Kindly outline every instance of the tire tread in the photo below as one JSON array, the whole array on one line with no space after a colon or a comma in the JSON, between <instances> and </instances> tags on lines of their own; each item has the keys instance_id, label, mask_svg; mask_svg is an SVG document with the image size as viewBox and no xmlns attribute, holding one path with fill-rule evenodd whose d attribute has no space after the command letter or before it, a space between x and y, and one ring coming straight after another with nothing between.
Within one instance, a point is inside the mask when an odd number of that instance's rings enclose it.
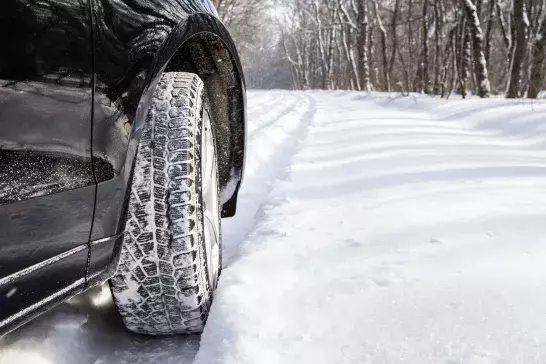
<instances>
[{"instance_id":1,"label":"tire tread","mask_svg":"<svg viewBox=\"0 0 546 364\"><path fill-rule=\"evenodd\" d=\"M200 193L200 160L194 156L200 156L201 140L202 113L208 106L202 81L195 74L179 73L165 73L158 84L146 121L138 151L128 209L125 233L118 273L111 279L111 289L119 312L127 328L136 333L152 335L190 334L202 332L212 300L212 289L217 283L209 284L203 242L202 203Z\"/></svg>"}]
</instances>

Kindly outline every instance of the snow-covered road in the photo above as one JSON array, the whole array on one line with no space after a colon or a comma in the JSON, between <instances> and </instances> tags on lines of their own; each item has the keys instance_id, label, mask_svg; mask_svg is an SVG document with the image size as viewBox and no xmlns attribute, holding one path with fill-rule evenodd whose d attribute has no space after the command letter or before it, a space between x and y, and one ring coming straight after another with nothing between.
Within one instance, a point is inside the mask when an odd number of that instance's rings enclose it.
<instances>
[{"instance_id":1,"label":"snow-covered road","mask_svg":"<svg viewBox=\"0 0 546 364\"><path fill-rule=\"evenodd\" d=\"M331 93L297 93L274 91L249 94L250 120L246 177L237 218L224 221L225 267L206 331L201 337L152 339L133 336L124 331L112 305L107 289L98 289L78 297L0 340L0 363L80 363L283 364L288 363L331 364L338 363L522 364L546 363L546 104L503 100L440 100L420 96L392 99L385 94Z\"/></svg>"}]
</instances>

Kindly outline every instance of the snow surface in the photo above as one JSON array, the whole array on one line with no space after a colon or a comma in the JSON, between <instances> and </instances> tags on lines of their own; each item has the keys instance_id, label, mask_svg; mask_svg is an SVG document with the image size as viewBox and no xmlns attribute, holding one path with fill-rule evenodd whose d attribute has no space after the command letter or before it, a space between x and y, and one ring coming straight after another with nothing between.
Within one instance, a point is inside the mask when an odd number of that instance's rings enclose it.
<instances>
[{"instance_id":1,"label":"snow surface","mask_svg":"<svg viewBox=\"0 0 546 364\"><path fill-rule=\"evenodd\" d=\"M115 312L107 289L103 287L81 295L0 340L0 363L183 363L208 364L345 363L523 364L546 363L546 102L496 99L443 100L414 95L407 97L375 93L327 92L304 93L274 91L249 93L250 115L247 168L237 217L223 221L225 267L205 333L201 337L152 339L127 334Z\"/></svg>"}]
</instances>

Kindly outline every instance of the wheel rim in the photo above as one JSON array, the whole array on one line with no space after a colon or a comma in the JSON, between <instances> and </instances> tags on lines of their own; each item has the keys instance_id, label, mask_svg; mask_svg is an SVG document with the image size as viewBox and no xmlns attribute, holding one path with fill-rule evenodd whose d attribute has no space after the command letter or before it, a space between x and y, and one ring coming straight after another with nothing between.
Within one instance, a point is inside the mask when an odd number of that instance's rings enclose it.
<instances>
[{"instance_id":1,"label":"wheel rim","mask_svg":"<svg viewBox=\"0 0 546 364\"><path fill-rule=\"evenodd\" d=\"M216 154L212 130L210 123L210 119L207 113L204 113L203 121L202 140L202 155L201 159L202 169L202 187L204 220L204 233L206 256L206 263L208 270L208 275L212 289L217 282L220 260L220 245L219 238L220 232L219 217L218 184Z\"/></svg>"}]
</instances>

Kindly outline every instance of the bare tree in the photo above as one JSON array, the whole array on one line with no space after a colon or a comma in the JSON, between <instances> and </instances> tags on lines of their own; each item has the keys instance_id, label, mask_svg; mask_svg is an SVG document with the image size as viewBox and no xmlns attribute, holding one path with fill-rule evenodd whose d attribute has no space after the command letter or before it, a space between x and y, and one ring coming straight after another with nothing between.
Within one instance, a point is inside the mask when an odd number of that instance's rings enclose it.
<instances>
[{"instance_id":1,"label":"bare tree","mask_svg":"<svg viewBox=\"0 0 546 364\"><path fill-rule=\"evenodd\" d=\"M383 84L383 89L387 91L391 91L389 68L389 64L387 52L387 32L379 15L378 2L374 0L374 13L378 26L380 33L381 48L382 62Z\"/></svg>"},{"instance_id":2,"label":"bare tree","mask_svg":"<svg viewBox=\"0 0 546 364\"><path fill-rule=\"evenodd\" d=\"M483 50L483 37L477 9L471 0L463 0L466 13L468 18L470 31L472 36L473 51L474 67L474 71L477 83L478 95L483 98L485 97L489 97L490 91L490 84L488 74L487 65Z\"/></svg>"},{"instance_id":3,"label":"bare tree","mask_svg":"<svg viewBox=\"0 0 546 364\"><path fill-rule=\"evenodd\" d=\"M488 65L490 61L491 49L491 45L493 33L493 27L495 16L495 9L497 0L489 0L487 16L487 23L485 36L484 55L486 63Z\"/></svg>"},{"instance_id":4,"label":"bare tree","mask_svg":"<svg viewBox=\"0 0 546 364\"><path fill-rule=\"evenodd\" d=\"M544 73L546 53L546 14L543 8L542 10L542 18L539 29L533 45L532 54L532 60L528 92L526 97L534 99L537 98L544 83Z\"/></svg>"},{"instance_id":5,"label":"bare tree","mask_svg":"<svg viewBox=\"0 0 546 364\"><path fill-rule=\"evenodd\" d=\"M526 29L528 21L525 11L525 0L513 0L513 19L512 23L513 33L513 43L511 57L510 72L506 97L509 98L515 98L519 97L519 93L520 87L522 66L526 50Z\"/></svg>"},{"instance_id":6,"label":"bare tree","mask_svg":"<svg viewBox=\"0 0 546 364\"><path fill-rule=\"evenodd\" d=\"M442 30L444 23L444 19L440 1L436 0L434 2L434 37L435 41L434 58L434 82L433 93L436 95L440 93L441 63L442 58L441 49L441 37Z\"/></svg>"},{"instance_id":7,"label":"bare tree","mask_svg":"<svg viewBox=\"0 0 546 364\"><path fill-rule=\"evenodd\" d=\"M432 93L446 97L455 92L466 98L472 89L481 97L507 92L509 97L520 97L527 91L529 97L539 93L544 84L544 43L542 39L546 0L260 0L259 6L254 4L259 0L215 0L222 3L223 9L233 9L237 2L244 3L242 8L257 6L256 11L269 1L275 1L276 10L265 14L274 14L277 31L270 31L265 20L255 29L252 21L244 25L244 17L228 16L229 22L253 29L256 34L241 35L246 63L251 75L252 84L272 84L258 80L260 74L274 75L281 71L268 72L268 66L273 64L276 71L283 67L291 75L294 88L309 89L316 88L391 91ZM257 37L262 27L278 36ZM277 64L263 53L282 58ZM261 64L258 68L253 62Z\"/></svg>"},{"instance_id":8,"label":"bare tree","mask_svg":"<svg viewBox=\"0 0 546 364\"><path fill-rule=\"evenodd\" d=\"M400 0L395 0L394 4L394 8L391 23L391 35L392 43L391 54L388 71L389 76L389 80L391 79L395 62L396 56L398 49L398 38L397 36L398 18L400 10Z\"/></svg>"},{"instance_id":9,"label":"bare tree","mask_svg":"<svg viewBox=\"0 0 546 364\"><path fill-rule=\"evenodd\" d=\"M356 0L356 8L358 29L357 44L357 60L359 68L360 83L362 90L371 91L372 87L370 81L370 70L367 50L368 46L368 34L369 28L367 6L367 0Z\"/></svg>"},{"instance_id":10,"label":"bare tree","mask_svg":"<svg viewBox=\"0 0 546 364\"><path fill-rule=\"evenodd\" d=\"M458 67L457 71L458 77L459 91L463 98L466 98L467 94L467 84L469 76L469 68L471 57L471 40L469 32L467 30L467 23L465 18L461 17L458 30L457 41L458 45L457 49L459 53L456 57L457 59Z\"/></svg>"},{"instance_id":11,"label":"bare tree","mask_svg":"<svg viewBox=\"0 0 546 364\"><path fill-rule=\"evenodd\" d=\"M428 43L429 35L428 8L429 0L423 0L422 25L422 34L423 40L422 47L423 47L421 59L421 74L418 78L420 82L419 91L423 92L427 94L430 93L429 84L429 41Z\"/></svg>"}]
</instances>

